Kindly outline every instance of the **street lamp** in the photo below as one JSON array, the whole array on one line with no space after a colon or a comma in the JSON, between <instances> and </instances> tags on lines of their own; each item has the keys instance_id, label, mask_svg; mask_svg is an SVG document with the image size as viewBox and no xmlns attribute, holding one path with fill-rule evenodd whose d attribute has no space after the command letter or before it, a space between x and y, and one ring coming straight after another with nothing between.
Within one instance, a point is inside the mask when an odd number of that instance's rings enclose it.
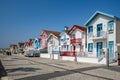
<instances>
[{"instance_id":1,"label":"street lamp","mask_svg":"<svg viewBox=\"0 0 120 80\"><path fill-rule=\"evenodd\" d=\"M55 45L54 46L53 36L52 38L52 59L54 59L54 52L53 54L54 49L53 49Z\"/></svg>"},{"instance_id":2,"label":"street lamp","mask_svg":"<svg viewBox=\"0 0 120 80\"><path fill-rule=\"evenodd\" d=\"M109 36L108 33L109 35L108 30L108 25L107 28L107 33L106 31L107 37L107 44L106 42L107 47L106 60L106 66L109 67L109 39L108 41Z\"/></svg>"}]
</instances>

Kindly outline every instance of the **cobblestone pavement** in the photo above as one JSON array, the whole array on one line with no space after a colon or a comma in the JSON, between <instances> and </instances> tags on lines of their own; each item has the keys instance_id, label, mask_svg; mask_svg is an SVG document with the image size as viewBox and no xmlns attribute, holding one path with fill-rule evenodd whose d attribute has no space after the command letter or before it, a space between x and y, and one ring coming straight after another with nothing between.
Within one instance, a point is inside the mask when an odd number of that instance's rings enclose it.
<instances>
[{"instance_id":1,"label":"cobblestone pavement","mask_svg":"<svg viewBox=\"0 0 120 80\"><path fill-rule=\"evenodd\" d=\"M63 61L47 59L42 58L38 57L26 57L18 55L9 56L1 55L0 53L0 58L8 74L8 76L9 80L119 80L120 78L120 67L115 64L110 65L110 67L106 67L105 65L92 64L84 63L78 63L67 61Z\"/></svg>"}]
</instances>

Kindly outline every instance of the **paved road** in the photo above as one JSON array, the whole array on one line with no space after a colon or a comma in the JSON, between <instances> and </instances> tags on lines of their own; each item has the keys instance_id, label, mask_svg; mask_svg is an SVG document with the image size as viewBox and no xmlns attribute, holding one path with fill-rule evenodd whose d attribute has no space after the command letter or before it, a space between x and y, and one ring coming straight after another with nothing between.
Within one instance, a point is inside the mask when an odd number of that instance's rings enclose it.
<instances>
[{"instance_id":1,"label":"paved road","mask_svg":"<svg viewBox=\"0 0 120 80\"><path fill-rule=\"evenodd\" d=\"M45 59L37 57L29 57L31 58L16 55L12 56L8 56L0 55L0 59L1 59L4 66L8 74L9 80L119 80L120 78L120 67L115 64L111 65L109 68L104 65L91 64L81 63L77 63L79 64L72 62L66 61L62 61L47 59Z\"/></svg>"}]
</instances>

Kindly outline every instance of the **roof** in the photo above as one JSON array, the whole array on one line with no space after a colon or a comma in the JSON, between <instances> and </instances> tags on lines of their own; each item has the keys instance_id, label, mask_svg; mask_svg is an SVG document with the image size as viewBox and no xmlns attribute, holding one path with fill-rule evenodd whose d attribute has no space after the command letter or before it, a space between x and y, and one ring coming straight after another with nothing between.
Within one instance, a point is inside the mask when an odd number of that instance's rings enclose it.
<instances>
[{"instance_id":1,"label":"roof","mask_svg":"<svg viewBox=\"0 0 120 80\"><path fill-rule=\"evenodd\" d=\"M41 36L43 33L44 32L45 32L49 35L52 34L58 37L60 33L60 32L47 30L43 30Z\"/></svg>"},{"instance_id":2,"label":"roof","mask_svg":"<svg viewBox=\"0 0 120 80\"><path fill-rule=\"evenodd\" d=\"M69 30L68 34L70 34L74 29L78 29L84 31L86 31L86 28L82 26L75 25Z\"/></svg>"},{"instance_id":3,"label":"roof","mask_svg":"<svg viewBox=\"0 0 120 80\"><path fill-rule=\"evenodd\" d=\"M111 18L120 19L118 17L105 13L98 11L96 11L89 19L85 24L86 27L91 21L92 23L92 20L96 18L98 15L103 15Z\"/></svg>"}]
</instances>

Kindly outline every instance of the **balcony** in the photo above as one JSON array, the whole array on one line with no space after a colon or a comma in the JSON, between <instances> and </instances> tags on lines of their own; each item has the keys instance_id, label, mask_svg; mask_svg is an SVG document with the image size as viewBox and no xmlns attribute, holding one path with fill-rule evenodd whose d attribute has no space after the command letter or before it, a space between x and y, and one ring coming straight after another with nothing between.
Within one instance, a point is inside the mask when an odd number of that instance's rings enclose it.
<instances>
[{"instance_id":1,"label":"balcony","mask_svg":"<svg viewBox=\"0 0 120 80\"><path fill-rule=\"evenodd\" d=\"M74 38L72 39L71 39L70 43L73 44L82 44L82 39L80 38Z\"/></svg>"},{"instance_id":2,"label":"balcony","mask_svg":"<svg viewBox=\"0 0 120 80\"><path fill-rule=\"evenodd\" d=\"M102 39L107 39L107 32L105 31L99 31L95 34L96 33L90 33L88 34L88 38L95 40L100 40L100 39L104 40Z\"/></svg>"}]
</instances>

